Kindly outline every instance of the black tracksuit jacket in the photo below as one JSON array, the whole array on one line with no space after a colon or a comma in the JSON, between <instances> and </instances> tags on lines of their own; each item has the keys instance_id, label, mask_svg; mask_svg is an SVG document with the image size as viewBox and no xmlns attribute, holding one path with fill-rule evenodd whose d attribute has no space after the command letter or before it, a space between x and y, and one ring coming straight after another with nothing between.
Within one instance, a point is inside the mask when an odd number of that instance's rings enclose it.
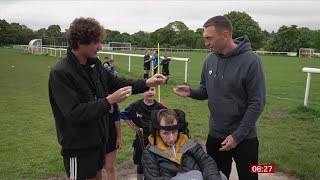
<instances>
[{"instance_id":1,"label":"black tracksuit jacket","mask_svg":"<svg viewBox=\"0 0 320 180\"><path fill-rule=\"evenodd\" d=\"M146 85L146 81L142 80L135 81L118 78L104 69L99 59L88 59L87 65L81 65L74 54L69 51L66 58L59 61L51 70L49 80L49 94L50 102L55 120L58 140L63 150L81 150L93 148L96 148L107 142L109 129L108 125L109 118L108 113L111 106L105 97L118 89L129 85L133 87L133 94L141 93L149 89Z\"/></svg>"}]
</instances>

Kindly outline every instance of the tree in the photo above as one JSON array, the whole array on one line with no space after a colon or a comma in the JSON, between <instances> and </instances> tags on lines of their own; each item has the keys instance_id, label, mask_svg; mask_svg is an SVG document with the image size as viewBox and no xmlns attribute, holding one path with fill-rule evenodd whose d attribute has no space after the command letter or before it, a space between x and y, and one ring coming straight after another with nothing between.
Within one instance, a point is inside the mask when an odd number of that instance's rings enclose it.
<instances>
[{"instance_id":1,"label":"tree","mask_svg":"<svg viewBox=\"0 0 320 180\"><path fill-rule=\"evenodd\" d=\"M281 26L278 31L267 46L267 50L273 51L290 52L297 52L298 48L299 38L300 33L296 25L291 25L290 27L286 26Z\"/></svg>"},{"instance_id":2,"label":"tree","mask_svg":"<svg viewBox=\"0 0 320 180\"><path fill-rule=\"evenodd\" d=\"M314 35L314 31L310 30L309 28L303 27L304 28L299 28L298 31L299 31L299 35L297 44L297 48L312 48L314 47L313 43L314 45L314 38L313 40Z\"/></svg>"},{"instance_id":3,"label":"tree","mask_svg":"<svg viewBox=\"0 0 320 180\"><path fill-rule=\"evenodd\" d=\"M192 30L183 30L185 31L181 31L181 33L177 34L175 40L175 44L177 48L194 48L196 47L197 39L195 32Z\"/></svg>"},{"instance_id":4,"label":"tree","mask_svg":"<svg viewBox=\"0 0 320 180\"><path fill-rule=\"evenodd\" d=\"M122 34L118 31L115 31L107 29L106 30L105 29L106 33L105 43L114 42L115 42L114 37L115 39L115 36Z\"/></svg>"},{"instance_id":5,"label":"tree","mask_svg":"<svg viewBox=\"0 0 320 180\"><path fill-rule=\"evenodd\" d=\"M59 25L50 25L47 30L47 36L52 37L61 37L61 29Z\"/></svg>"},{"instance_id":6,"label":"tree","mask_svg":"<svg viewBox=\"0 0 320 180\"><path fill-rule=\"evenodd\" d=\"M10 24L4 20L0 20L0 45L4 45L9 44L10 40L9 39L10 37L8 36L9 32L9 28Z\"/></svg>"},{"instance_id":7,"label":"tree","mask_svg":"<svg viewBox=\"0 0 320 180\"><path fill-rule=\"evenodd\" d=\"M177 33L175 34L180 34L178 33L183 32L189 30L189 28L181 21L175 21L170 23L165 27L168 27L172 29Z\"/></svg>"},{"instance_id":8,"label":"tree","mask_svg":"<svg viewBox=\"0 0 320 180\"><path fill-rule=\"evenodd\" d=\"M150 34L146 32L142 31L139 31L131 35L133 41L133 45L137 46L138 47L150 47L152 43L150 41Z\"/></svg>"},{"instance_id":9,"label":"tree","mask_svg":"<svg viewBox=\"0 0 320 180\"><path fill-rule=\"evenodd\" d=\"M126 33L121 33L123 34L119 34L114 37L113 41L116 42L127 42L132 43L133 42L131 37L130 34Z\"/></svg>"},{"instance_id":10,"label":"tree","mask_svg":"<svg viewBox=\"0 0 320 180\"><path fill-rule=\"evenodd\" d=\"M151 41L153 46L156 46L158 42L162 46L163 44L172 45L173 45L174 41L174 40L176 33L172 27L168 26L166 26L166 27L158 29L152 33L151 32L150 39Z\"/></svg>"},{"instance_id":11,"label":"tree","mask_svg":"<svg viewBox=\"0 0 320 180\"><path fill-rule=\"evenodd\" d=\"M22 41L23 37L23 31L21 25L18 23L11 23L8 30L8 35L7 33L9 40L9 44L22 44L23 40Z\"/></svg>"},{"instance_id":12,"label":"tree","mask_svg":"<svg viewBox=\"0 0 320 180\"><path fill-rule=\"evenodd\" d=\"M195 48L198 49L206 49L207 47L205 46L205 42L203 36L203 34L204 28L199 28L197 29L196 30L195 35L196 43Z\"/></svg>"},{"instance_id":13,"label":"tree","mask_svg":"<svg viewBox=\"0 0 320 180\"><path fill-rule=\"evenodd\" d=\"M38 30L37 29L36 34L37 34L39 38L47 36L47 29L46 28L42 28Z\"/></svg>"},{"instance_id":14,"label":"tree","mask_svg":"<svg viewBox=\"0 0 320 180\"><path fill-rule=\"evenodd\" d=\"M29 40L36 39L38 38L38 35L32 30L31 29L24 25L20 26L22 27L22 32L20 44L27 44L31 41Z\"/></svg>"},{"instance_id":15,"label":"tree","mask_svg":"<svg viewBox=\"0 0 320 180\"><path fill-rule=\"evenodd\" d=\"M253 49L256 50L262 47L262 43L264 38L260 27L258 23L257 22L253 20L251 16L244 12L240 12L232 11L225 15L231 22L233 26L233 38L236 38L241 36L246 35L248 36L251 42L252 46Z\"/></svg>"},{"instance_id":16,"label":"tree","mask_svg":"<svg viewBox=\"0 0 320 180\"><path fill-rule=\"evenodd\" d=\"M47 42L49 39L50 46L63 45L63 42L67 41L65 37L62 37L61 33L61 29L59 25L50 25L47 30L46 33L47 36L43 42L43 44L45 44L44 42Z\"/></svg>"},{"instance_id":17,"label":"tree","mask_svg":"<svg viewBox=\"0 0 320 180\"><path fill-rule=\"evenodd\" d=\"M314 48L316 48L318 52L319 50L320 52L320 30L318 30L314 32Z\"/></svg>"}]
</instances>

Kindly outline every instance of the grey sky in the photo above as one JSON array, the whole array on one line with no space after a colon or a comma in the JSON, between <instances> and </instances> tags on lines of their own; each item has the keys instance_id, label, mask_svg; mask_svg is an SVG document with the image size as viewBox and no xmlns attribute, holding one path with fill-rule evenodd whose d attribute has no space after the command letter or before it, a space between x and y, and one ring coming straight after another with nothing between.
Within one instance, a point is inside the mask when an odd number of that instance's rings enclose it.
<instances>
[{"instance_id":1,"label":"grey sky","mask_svg":"<svg viewBox=\"0 0 320 180\"><path fill-rule=\"evenodd\" d=\"M188 0L182 1L157 1L153 0L135 1L91 1L87 0L73 1L56 1L49 0L45 1L29 0L0 1L0 19L5 19L8 23L17 22L25 25L34 30L42 28L46 28L50 25L55 24L59 24L62 30L68 28L73 19L80 16L87 17L93 17L100 21L107 29L117 30L121 32L127 32L131 34L140 30L152 32L176 20L182 21L190 28L194 30L201 27L206 20L216 15L222 15L231 11L244 11L250 15L254 20L258 22L261 28L271 32L272 30L277 31L281 25L290 25L294 24L300 27L307 27L311 29L320 29L320 1L239 1L192 1Z\"/></svg>"}]
</instances>

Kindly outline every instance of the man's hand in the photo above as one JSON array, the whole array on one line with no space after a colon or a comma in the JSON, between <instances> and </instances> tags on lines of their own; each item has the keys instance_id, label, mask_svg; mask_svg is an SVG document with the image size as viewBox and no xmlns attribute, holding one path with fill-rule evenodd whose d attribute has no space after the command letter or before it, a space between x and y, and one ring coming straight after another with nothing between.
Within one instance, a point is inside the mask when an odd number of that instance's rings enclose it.
<instances>
[{"instance_id":1,"label":"man's hand","mask_svg":"<svg viewBox=\"0 0 320 180\"><path fill-rule=\"evenodd\" d=\"M122 142L121 137L117 137L116 144L117 149L121 149L123 145Z\"/></svg>"},{"instance_id":2,"label":"man's hand","mask_svg":"<svg viewBox=\"0 0 320 180\"><path fill-rule=\"evenodd\" d=\"M155 74L155 75L148 79L147 79L146 83L148 87L156 87L157 85L164 84L166 80L165 76L164 76L161 74Z\"/></svg>"},{"instance_id":3,"label":"man's hand","mask_svg":"<svg viewBox=\"0 0 320 180\"><path fill-rule=\"evenodd\" d=\"M177 86L175 89L174 87L174 91L177 95L181 96L186 97L190 96L191 92L191 90L189 86L185 85L181 85Z\"/></svg>"},{"instance_id":4,"label":"man's hand","mask_svg":"<svg viewBox=\"0 0 320 180\"><path fill-rule=\"evenodd\" d=\"M233 135L228 135L230 136L227 136L225 140L221 143L222 146L223 147L218 150L220 151L228 151L234 148L238 145L238 141L237 143L232 136Z\"/></svg>"},{"instance_id":5,"label":"man's hand","mask_svg":"<svg viewBox=\"0 0 320 180\"><path fill-rule=\"evenodd\" d=\"M116 91L112 94L106 97L106 98L110 104L120 103L122 102L129 97L132 93L132 86L125 86L127 87L120 88L120 89Z\"/></svg>"}]
</instances>

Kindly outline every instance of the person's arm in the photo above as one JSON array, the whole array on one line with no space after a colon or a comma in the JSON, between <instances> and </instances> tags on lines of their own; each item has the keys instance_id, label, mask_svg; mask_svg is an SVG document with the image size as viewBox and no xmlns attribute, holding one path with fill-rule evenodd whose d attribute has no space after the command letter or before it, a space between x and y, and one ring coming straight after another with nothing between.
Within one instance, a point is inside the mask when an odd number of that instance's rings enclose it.
<instances>
[{"instance_id":1,"label":"person's arm","mask_svg":"<svg viewBox=\"0 0 320 180\"><path fill-rule=\"evenodd\" d=\"M114 120L116 130L117 138L116 143L116 147L120 149L122 148L122 144L121 131L120 115L120 111L118 107L116 110L116 115Z\"/></svg>"},{"instance_id":2,"label":"person's arm","mask_svg":"<svg viewBox=\"0 0 320 180\"><path fill-rule=\"evenodd\" d=\"M140 127L139 127L135 124L131 121L133 120L125 120L125 121L128 125L133 131L138 132L140 129Z\"/></svg>"},{"instance_id":3,"label":"person's arm","mask_svg":"<svg viewBox=\"0 0 320 180\"><path fill-rule=\"evenodd\" d=\"M117 134L116 147L120 149L122 148L122 144L121 131L121 125L119 120L114 122L115 123L116 133Z\"/></svg>"},{"instance_id":4,"label":"person's arm","mask_svg":"<svg viewBox=\"0 0 320 180\"><path fill-rule=\"evenodd\" d=\"M262 66L261 64L261 60L259 58L251 64L248 71L246 86L246 91L248 95L248 102L247 100L248 107L238 128L235 132L232 133L232 136L238 143L242 141L252 129L255 125L255 124L258 119L264 108L266 96L266 90L265 79Z\"/></svg>"},{"instance_id":5,"label":"person's arm","mask_svg":"<svg viewBox=\"0 0 320 180\"><path fill-rule=\"evenodd\" d=\"M207 91L206 89L205 76L204 72L205 74L205 62L202 68L201 78L200 85L197 89L190 89L191 93L190 91L190 97L194 99L200 100L204 100L208 99Z\"/></svg>"},{"instance_id":6,"label":"person's arm","mask_svg":"<svg viewBox=\"0 0 320 180\"><path fill-rule=\"evenodd\" d=\"M144 176L145 180L170 180L170 178L166 177L161 177L161 175L158 162L155 156L150 152L147 149L143 151L142 157L141 161L144 169Z\"/></svg>"},{"instance_id":7,"label":"person's arm","mask_svg":"<svg viewBox=\"0 0 320 180\"><path fill-rule=\"evenodd\" d=\"M150 56L148 59L144 58L144 63L147 63L151 61Z\"/></svg>"},{"instance_id":8,"label":"person's arm","mask_svg":"<svg viewBox=\"0 0 320 180\"><path fill-rule=\"evenodd\" d=\"M119 77L109 72L104 70L102 66L100 67L102 68L101 70L103 78L107 84L108 90L109 90L109 94L111 94L123 87L127 86L131 86L132 88L132 94L136 94L145 92L145 91L149 90L149 87L154 87L158 85L166 83L165 82L165 78L163 75L159 74L157 74L146 80L131 80L123 78L119 78Z\"/></svg>"},{"instance_id":9,"label":"person's arm","mask_svg":"<svg viewBox=\"0 0 320 180\"><path fill-rule=\"evenodd\" d=\"M79 97L77 93L77 88L73 84L72 80L68 78L68 76L65 72L53 69L52 69L50 73L49 80L50 101L55 102L51 106L56 105L57 107L62 113L65 119L73 123L84 123L90 121L99 119L108 113L106 109L110 109L111 105L109 103L106 98L99 98L99 99L84 103L80 101Z\"/></svg>"},{"instance_id":10,"label":"person's arm","mask_svg":"<svg viewBox=\"0 0 320 180\"><path fill-rule=\"evenodd\" d=\"M206 153L205 153L201 146L198 143L196 146L189 150L192 154L194 158L199 166L201 170L204 180L221 180L221 178L220 173L215 161L212 159L213 158Z\"/></svg>"},{"instance_id":11,"label":"person's arm","mask_svg":"<svg viewBox=\"0 0 320 180\"><path fill-rule=\"evenodd\" d=\"M133 131L138 132L140 128L141 127L139 127L132 122L132 118L133 118L136 112L136 108L135 108L137 105L138 101L135 102L131 104L126 108L125 109L125 110L121 112L121 119L125 120L125 121L128 125Z\"/></svg>"}]
</instances>

